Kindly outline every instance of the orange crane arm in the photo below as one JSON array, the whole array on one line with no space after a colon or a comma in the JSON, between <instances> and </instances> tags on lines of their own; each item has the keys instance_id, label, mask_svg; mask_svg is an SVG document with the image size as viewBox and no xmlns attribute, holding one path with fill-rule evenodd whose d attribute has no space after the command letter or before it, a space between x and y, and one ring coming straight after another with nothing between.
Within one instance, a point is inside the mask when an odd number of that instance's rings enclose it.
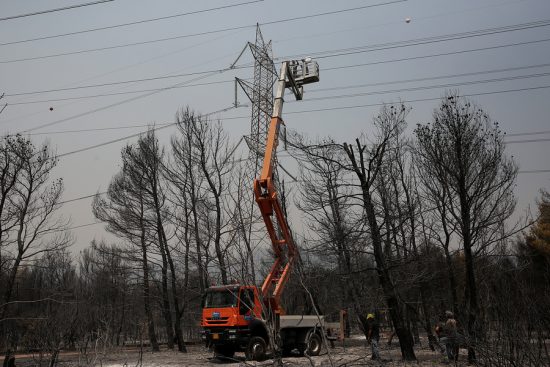
<instances>
[{"instance_id":1,"label":"orange crane arm","mask_svg":"<svg viewBox=\"0 0 550 367\"><path fill-rule=\"evenodd\" d=\"M291 234L286 217L279 200L278 193L273 177L276 162L275 157L281 124L285 124L281 117L284 100L284 92L287 87L291 88L296 98L301 101L303 94L302 84L319 81L318 65L310 60L302 60L302 62L290 61L283 62L277 86L272 118L269 127L262 169L260 177L254 180L254 189L255 197L270 238L275 257L275 261L270 271L267 275L262 285L261 290L262 295L274 311L280 312L279 302L283 290L288 280L294 263L299 254ZM274 213L279 230L278 232L273 220Z\"/></svg>"}]
</instances>

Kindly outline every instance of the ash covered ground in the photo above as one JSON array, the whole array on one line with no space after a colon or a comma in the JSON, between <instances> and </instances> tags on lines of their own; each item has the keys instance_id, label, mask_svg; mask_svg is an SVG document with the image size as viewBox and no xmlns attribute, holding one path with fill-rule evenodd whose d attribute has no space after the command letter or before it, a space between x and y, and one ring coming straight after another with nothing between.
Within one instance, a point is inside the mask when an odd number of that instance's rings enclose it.
<instances>
[{"instance_id":1,"label":"ash covered ground","mask_svg":"<svg viewBox=\"0 0 550 367\"><path fill-rule=\"evenodd\" d=\"M97 354L89 353L86 358L78 353L61 353L58 365L66 367L71 366L133 367L190 366L190 367L207 366L233 367L240 366L270 366L275 365L273 359L268 359L262 362L246 361L243 353L237 353L233 361L214 359L213 352L200 345L190 345L187 353L181 353L165 350L154 354L144 349L142 353L137 349L120 349ZM448 365L440 353L431 351L423 339L422 345L416 345L415 352L419 363L404 362L401 360L399 346L395 341L390 347L382 339L381 348L382 361L372 361L370 350L365 341L360 339L346 340L344 347L341 343L336 343L335 348L324 349L320 356L308 358L297 355L283 358L283 366L336 366L340 367L363 366L418 366L423 367ZM29 356L27 358L18 360L17 366L36 366L37 359ZM466 366L466 351L462 350L457 366Z\"/></svg>"}]
</instances>

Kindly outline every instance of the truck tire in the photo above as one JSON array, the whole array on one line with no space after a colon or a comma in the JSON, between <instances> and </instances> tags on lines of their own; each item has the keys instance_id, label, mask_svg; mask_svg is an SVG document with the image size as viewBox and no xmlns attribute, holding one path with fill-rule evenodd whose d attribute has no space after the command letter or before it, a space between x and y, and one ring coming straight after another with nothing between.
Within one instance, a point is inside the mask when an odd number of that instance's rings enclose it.
<instances>
[{"instance_id":1,"label":"truck tire","mask_svg":"<svg viewBox=\"0 0 550 367\"><path fill-rule=\"evenodd\" d=\"M266 353L266 344L265 340L261 337L257 336L253 336L250 340L248 345L245 351L245 355L247 360L252 360L261 361L265 359Z\"/></svg>"},{"instance_id":2,"label":"truck tire","mask_svg":"<svg viewBox=\"0 0 550 367\"><path fill-rule=\"evenodd\" d=\"M214 352L216 356L216 357L229 358L229 359L233 358L235 353L235 349L233 346L221 345L218 345L214 346Z\"/></svg>"},{"instance_id":3,"label":"truck tire","mask_svg":"<svg viewBox=\"0 0 550 367\"><path fill-rule=\"evenodd\" d=\"M317 356L320 354L322 347L322 341L320 336L316 333L312 333L308 339L307 343L307 347L306 351L307 355L312 356Z\"/></svg>"}]
</instances>

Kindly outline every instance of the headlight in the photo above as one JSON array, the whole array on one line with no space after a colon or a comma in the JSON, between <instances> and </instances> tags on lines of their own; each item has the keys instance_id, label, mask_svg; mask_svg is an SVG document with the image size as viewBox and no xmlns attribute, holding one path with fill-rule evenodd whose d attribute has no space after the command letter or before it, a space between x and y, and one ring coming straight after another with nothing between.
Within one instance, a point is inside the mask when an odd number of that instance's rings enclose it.
<instances>
[{"instance_id":1,"label":"headlight","mask_svg":"<svg viewBox=\"0 0 550 367\"><path fill-rule=\"evenodd\" d=\"M228 333L232 334L237 333L237 330L235 329L230 329L229 328Z\"/></svg>"}]
</instances>

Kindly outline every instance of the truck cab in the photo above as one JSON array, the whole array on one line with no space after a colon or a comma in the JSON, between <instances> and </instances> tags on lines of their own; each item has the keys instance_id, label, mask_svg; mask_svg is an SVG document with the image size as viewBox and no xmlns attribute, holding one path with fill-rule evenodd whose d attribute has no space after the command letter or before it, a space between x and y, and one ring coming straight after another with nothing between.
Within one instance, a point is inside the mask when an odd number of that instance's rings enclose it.
<instances>
[{"instance_id":1,"label":"truck cab","mask_svg":"<svg viewBox=\"0 0 550 367\"><path fill-rule=\"evenodd\" d=\"M264 312L270 307L263 304L257 286L233 285L213 286L207 289L202 302L202 316L201 320L202 332L202 337L207 347L212 348L217 356L228 358L232 358L236 352L244 351L247 360L262 360L266 355L270 341L270 337ZM324 325L324 317L305 315L280 315L280 344L283 354L289 354L296 348L299 354L318 355L321 348Z\"/></svg>"},{"instance_id":2,"label":"truck cab","mask_svg":"<svg viewBox=\"0 0 550 367\"><path fill-rule=\"evenodd\" d=\"M248 359L257 359L266 352L269 339L266 326L262 318L262 308L257 287L234 284L233 285L213 286L208 289L203 297L202 308L201 326L203 330L202 337L208 347L212 347L217 355L231 358L236 351L244 351Z\"/></svg>"}]
</instances>

